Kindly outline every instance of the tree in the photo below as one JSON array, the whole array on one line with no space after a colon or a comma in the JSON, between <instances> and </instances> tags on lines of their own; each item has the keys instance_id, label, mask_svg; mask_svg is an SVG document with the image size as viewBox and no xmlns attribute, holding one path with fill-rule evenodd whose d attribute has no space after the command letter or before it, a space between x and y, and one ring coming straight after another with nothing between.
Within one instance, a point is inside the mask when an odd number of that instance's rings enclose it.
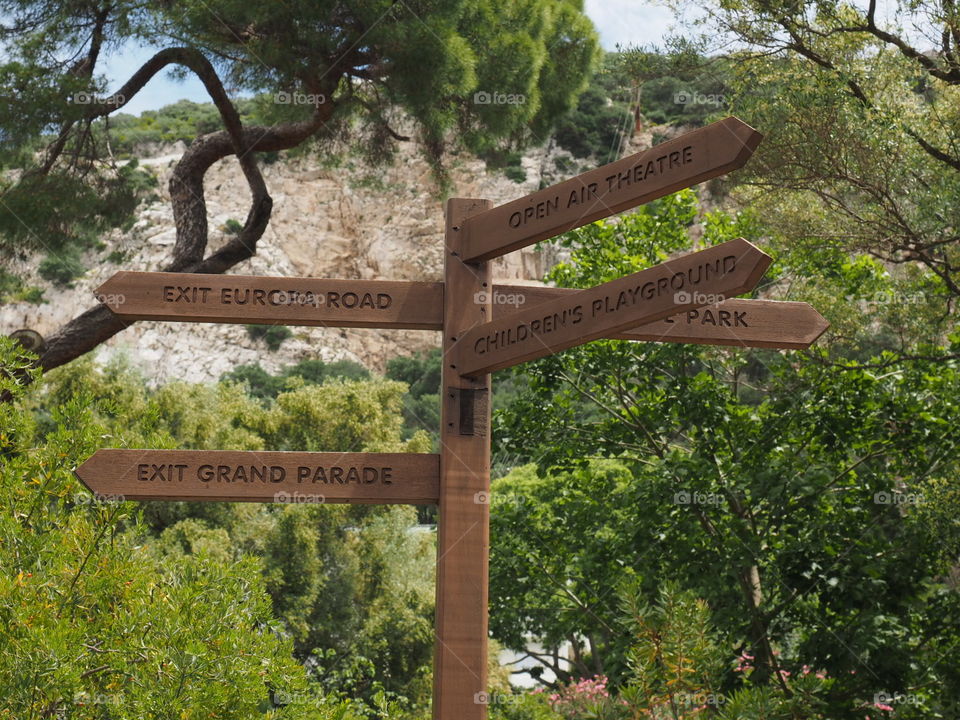
<instances>
[{"instance_id":1,"label":"tree","mask_svg":"<svg viewBox=\"0 0 960 720\"><path fill-rule=\"evenodd\" d=\"M171 555L149 534L134 505L119 498L95 497L82 487L70 470L98 447L107 428L98 422L93 408L105 401L83 391L51 409L51 423L38 443L36 422L24 403L24 383L5 373L18 367L29 373L36 359L21 356L9 340L0 338L0 385L15 398L0 405L0 495L5 510L0 517L0 644L0 714L12 717L68 717L82 720L109 717L127 720L176 716L186 718L358 718L347 705L326 698L292 656L293 646L274 617L258 559L224 554L221 538L208 538L189 555ZM303 700L293 705L281 701L292 695Z\"/></svg>"},{"instance_id":2,"label":"tree","mask_svg":"<svg viewBox=\"0 0 960 720\"><path fill-rule=\"evenodd\" d=\"M897 693L913 701L897 707L898 717L951 717L960 694L949 648L959 641L952 624L960 609L954 586L957 540L936 503L951 502L947 487L958 472L960 369L954 359L960 340L956 333L946 346L923 341L906 347L919 357L890 371L873 371L893 357L887 350L861 364L844 356L844 342L808 354L601 341L526 365L531 384L509 411L494 417L498 448L536 458L536 469L519 470L495 484L491 500L491 628L509 646L519 648L525 632L547 639L548 648L564 637L574 644L575 661L592 673L601 669L619 684L624 678L625 639L612 602L618 581L634 579L648 601L665 578L707 601L724 645L752 655L751 683L789 695L804 664L825 670L833 680L827 696L831 718L862 718L874 696ZM587 226L565 237L572 257L550 276L565 286L584 287L654 264L662 253L687 242L683 195L643 208L640 220ZM850 256L821 287L890 292L894 279ZM702 243L711 244L736 235L756 239L760 226L749 214L736 218L717 212L704 217ZM775 264L770 294L802 278L814 284L821 269ZM892 327L876 315L861 334L885 334ZM599 464L593 458L614 458L617 465ZM739 686L728 678L724 694Z\"/></svg>"},{"instance_id":3,"label":"tree","mask_svg":"<svg viewBox=\"0 0 960 720\"><path fill-rule=\"evenodd\" d=\"M433 630L435 548L434 535L414 528L418 511L406 506L164 502L142 504L139 541L155 550L171 567L188 566L200 556L225 567L252 557L272 615L290 644L289 653L306 667L322 690L320 696L363 701L373 708L380 694L421 707L429 704ZM422 433L402 440L401 401L405 387L401 382L382 380L344 380L336 376L339 371L356 372L357 366L304 362L286 369L291 384L266 405L245 393L245 386L228 382L209 384L173 383L151 390L136 373L119 361L100 369L87 357L47 374L22 405L25 430L19 442L43 446L59 432L58 408L78 397L96 397L88 412L97 427L97 443L130 447L175 447L195 449L357 451L427 451L430 442ZM66 462L74 463L91 451L88 443ZM306 383L304 376L327 380L324 384ZM291 685L284 692L302 693Z\"/></svg>"},{"instance_id":4,"label":"tree","mask_svg":"<svg viewBox=\"0 0 960 720\"><path fill-rule=\"evenodd\" d=\"M960 187L960 8L951 0L922 3L906 2L876 3L770 2L764 0L706 3L705 34L713 48L732 41L742 48L734 56L730 109L766 135L741 180L754 190L743 195L784 239L783 250L815 256L835 248L854 253L866 253L893 266L921 265L939 279L938 306L953 308L960 293L960 238L957 234Z\"/></svg>"},{"instance_id":5,"label":"tree","mask_svg":"<svg viewBox=\"0 0 960 720\"><path fill-rule=\"evenodd\" d=\"M278 5L229 1L175 3L3 1L0 5L5 62L0 66L4 99L0 113L1 159L24 168L15 181L8 180L0 225L8 237L3 249L21 253L46 242L44 225L22 228L16 207L55 207L58 225L69 229L83 216L90 225L91 198L102 185L117 182L124 172L110 158L110 116L125 106L156 74L167 69L199 77L219 113L219 128L199 134L176 164L169 186L178 236L165 271L221 273L251 256L270 219L272 202L256 156L297 147L311 140L328 152L338 138L355 140L372 157L385 157L396 142L408 139L393 127L399 119L410 119L437 169L446 143L455 137L474 148L537 137L576 101L597 55L597 37L577 0L398 2L394 0L370 0L349 4L301 0ZM222 247L207 255L208 230L203 185L204 174L216 161L235 155L252 198L243 227ZM92 349L125 327L103 305L85 312L50 336L40 362L44 368L56 367ZM127 43L161 48L119 88L107 95L99 70L104 49ZM226 87L260 95L260 124L244 121ZM522 95L523 103L485 104L474 92Z\"/></svg>"}]
</instances>

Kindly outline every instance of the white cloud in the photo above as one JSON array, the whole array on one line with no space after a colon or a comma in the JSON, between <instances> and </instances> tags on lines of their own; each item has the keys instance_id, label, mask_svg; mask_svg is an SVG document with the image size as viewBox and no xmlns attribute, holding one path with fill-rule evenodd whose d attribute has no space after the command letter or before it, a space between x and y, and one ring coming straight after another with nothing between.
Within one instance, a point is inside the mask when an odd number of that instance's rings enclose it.
<instances>
[{"instance_id":1,"label":"white cloud","mask_svg":"<svg viewBox=\"0 0 960 720\"><path fill-rule=\"evenodd\" d=\"M663 40L670 32L673 21L672 11L658 3L639 0L585 0L585 11L599 31L603 48L607 50L615 50L617 45L634 46L663 45Z\"/></svg>"}]
</instances>

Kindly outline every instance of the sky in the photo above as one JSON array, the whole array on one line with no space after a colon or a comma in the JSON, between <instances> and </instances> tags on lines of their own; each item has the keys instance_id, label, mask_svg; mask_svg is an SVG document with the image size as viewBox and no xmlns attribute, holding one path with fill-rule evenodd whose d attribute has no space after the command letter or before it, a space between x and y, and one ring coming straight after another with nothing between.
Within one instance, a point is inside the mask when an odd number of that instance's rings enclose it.
<instances>
[{"instance_id":1,"label":"sky","mask_svg":"<svg viewBox=\"0 0 960 720\"><path fill-rule=\"evenodd\" d=\"M607 50L615 50L616 46L661 44L672 22L672 13L661 5L643 0L585 0L585 10L598 30L603 48ZM157 109L181 99L205 102L209 99L200 81L193 75L182 81L176 81L169 78L168 73L159 73L122 110L126 113L138 114L145 110ZM108 90L112 92L118 89L129 77L135 69L139 67L153 54L154 50L129 46L106 57L102 68L108 80Z\"/></svg>"}]
</instances>

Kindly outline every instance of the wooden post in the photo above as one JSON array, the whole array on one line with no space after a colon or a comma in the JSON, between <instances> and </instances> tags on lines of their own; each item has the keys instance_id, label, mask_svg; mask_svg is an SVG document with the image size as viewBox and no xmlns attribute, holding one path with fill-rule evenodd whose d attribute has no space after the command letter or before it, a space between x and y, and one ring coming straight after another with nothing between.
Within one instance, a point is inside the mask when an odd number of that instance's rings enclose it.
<instances>
[{"instance_id":1,"label":"wooden post","mask_svg":"<svg viewBox=\"0 0 960 720\"><path fill-rule=\"evenodd\" d=\"M464 263L461 259L463 245L462 222L468 216L490 208L493 204L486 200L454 199L448 200L445 236L445 285L442 347L443 351L440 468L440 496L437 535L437 561L436 641L433 710L433 720L486 720L487 665L490 444L490 377L488 373L473 379L462 377L452 361L452 351L463 331L492 320L491 300L492 285L487 262Z\"/></svg>"}]
</instances>

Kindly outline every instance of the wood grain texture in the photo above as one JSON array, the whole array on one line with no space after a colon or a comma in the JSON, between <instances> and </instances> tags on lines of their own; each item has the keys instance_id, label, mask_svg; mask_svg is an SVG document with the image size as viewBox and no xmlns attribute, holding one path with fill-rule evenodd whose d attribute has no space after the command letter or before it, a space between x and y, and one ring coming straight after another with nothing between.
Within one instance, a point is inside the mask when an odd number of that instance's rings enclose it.
<instances>
[{"instance_id":1,"label":"wood grain texture","mask_svg":"<svg viewBox=\"0 0 960 720\"><path fill-rule=\"evenodd\" d=\"M722 345L748 348L805 349L815 342L829 327L829 323L809 303L797 302L732 298L721 303L683 312L667 318L607 336L608 338L638 341ZM506 317L521 309L556 301L580 291L576 289L496 284L493 296L495 320ZM515 305L516 298L522 298L522 305ZM507 303L512 298L515 303Z\"/></svg>"},{"instance_id":2,"label":"wood grain texture","mask_svg":"<svg viewBox=\"0 0 960 720\"><path fill-rule=\"evenodd\" d=\"M433 716L435 720L482 720L486 719L487 663L490 446L489 374L474 380L462 377L450 360L464 330L485 322L490 316L488 263L465 263L460 259L462 219L491 205L487 200L450 199L447 205L445 240L445 304L443 346L441 446L440 458L441 478L438 524L438 557L436 619L437 639L435 656Z\"/></svg>"},{"instance_id":3,"label":"wood grain texture","mask_svg":"<svg viewBox=\"0 0 960 720\"><path fill-rule=\"evenodd\" d=\"M770 257L744 239L740 238L701 251L676 258L656 266L592 288L575 292L564 298L519 311L511 315L474 328L463 334L453 353L459 372L464 375L475 376L535 359L600 338L606 337L689 310L716 302L715 296L730 297L753 289L770 263Z\"/></svg>"},{"instance_id":4,"label":"wood grain texture","mask_svg":"<svg viewBox=\"0 0 960 720\"><path fill-rule=\"evenodd\" d=\"M367 280L274 277L203 274L141 272L122 271L116 274L95 291L96 297L118 317L128 320L164 320L168 321L414 329L439 329L442 321L442 287L441 283Z\"/></svg>"},{"instance_id":5,"label":"wood grain texture","mask_svg":"<svg viewBox=\"0 0 960 720\"><path fill-rule=\"evenodd\" d=\"M595 169L467 219L462 230L466 233L463 257L466 261L488 260L601 219L740 168L747 162L762 139L761 134L735 117L729 117L655 146L648 150Z\"/></svg>"},{"instance_id":6,"label":"wood grain texture","mask_svg":"<svg viewBox=\"0 0 960 720\"><path fill-rule=\"evenodd\" d=\"M174 273L120 272L97 290L98 297L120 317L130 320L156 320L192 322L268 323L273 324L353 327L408 328L440 331L443 323L443 282L346 281L307 279L303 282L292 279L244 276L196 275ZM665 320L607 336L612 338L656 342L682 342L751 347L798 349L809 347L829 325L812 307L805 303L736 299L720 305L720 310L729 310L735 303L738 311L749 310L751 318L747 327L740 324L728 329L720 315L707 313L690 318L701 323L687 322L686 312L676 316L677 324ZM284 304L240 312L244 306L220 306L212 301L213 295L228 287L232 296L241 285L247 289L277 287L311 287L316 292L354 292L359 299L369 292L376 303L377 295L389 294L392 306L383 310L360 309L360 316L355 310ZM557 300L578 290L495 283L492 307L494 318L502 318L514 311ZM164 287L207 288L208 303L169 302L162 299ZM518 295L524 298L522 306L498 303L497 297ZM709 322L716 315L718 325L712 327ZM341 290L328 290L335 285Z\"/></svg>"},{"instance_id":7,"label":"wood grain texture","mask_svg":"<svg viewBox=\"0 0 960 720\"><path fill-rule=\"evenodd\" d=\"M340 453L123 449L100 449L75 470L75 475L96 495L134 500L156 500L426 504L437 502L439 497L439 457L434 454L395 453Z\"/></svg>"}]
</instances>

